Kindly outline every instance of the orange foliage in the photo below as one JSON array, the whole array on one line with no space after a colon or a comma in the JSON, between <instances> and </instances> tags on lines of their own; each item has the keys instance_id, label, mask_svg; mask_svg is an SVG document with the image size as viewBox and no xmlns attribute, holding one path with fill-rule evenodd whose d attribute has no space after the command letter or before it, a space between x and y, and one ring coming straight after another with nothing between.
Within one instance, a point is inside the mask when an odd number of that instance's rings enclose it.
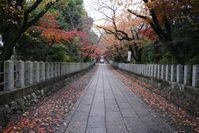
<instances>
[{"instance_id":1,"label":"orange foliage","mask_svg":"<svg viewBox=\"0 0 199 133\"><path fill-rule=\"evenodd\" d=\"M73 40L76 37L83 37L87 36L87 34L83 32L77 31L71 31L67 32L62 29L61 28L58 24L57 19L57 18L59 15L60 14L56 12L54 13L49 13L45 14L39 22L38 21L39 26L34 26L34 28L42 32L42 36L49 44L65 42L69 42Z\"/></svg>"}]
</instances>

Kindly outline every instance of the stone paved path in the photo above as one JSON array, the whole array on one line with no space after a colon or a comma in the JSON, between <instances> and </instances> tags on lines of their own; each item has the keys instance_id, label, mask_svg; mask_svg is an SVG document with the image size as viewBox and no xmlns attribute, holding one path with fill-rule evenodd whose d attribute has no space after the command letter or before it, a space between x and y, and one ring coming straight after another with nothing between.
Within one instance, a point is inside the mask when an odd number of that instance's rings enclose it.
<instances>
[{"instance_id":1,"label":"stone paved path","mask_svg":"<svg viewBox=\"0 0 199 133\"><path fill-rule=\"evenodd\" d=\"M120 133L165 133L174 132L170 127L170 126L165 123L144 103L136 96L130 92L124 84L114 75L111 72L107 65L99 65L97 71L93 77L90 83L87 87L84 94L76 104L70 115L66 119L64 123L58 131L60 133Z\"/></svg>"}]
</instances>

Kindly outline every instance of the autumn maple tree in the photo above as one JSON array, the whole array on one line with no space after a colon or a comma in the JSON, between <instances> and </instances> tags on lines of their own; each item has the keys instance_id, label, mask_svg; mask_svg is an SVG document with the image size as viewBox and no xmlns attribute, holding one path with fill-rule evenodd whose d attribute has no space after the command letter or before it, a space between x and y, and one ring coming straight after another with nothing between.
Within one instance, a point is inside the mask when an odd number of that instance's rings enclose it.
<instances>
[{"instance_id":1,"label":"autumn maple tree","mask_svg":"<svg viewBox=\"0 0 199 133\"><path fill-rule=\"evenodd\" d=\"M24 32L26 32L28 28L35 24L53 5L59 1L60 0L44 0L46 1L39 0L32 0L28 1L20 0L14 0L6 1L8 0L4 0L0 2L0 13L1 11L0 18L0 34L2 34L3 38L4 46L1 47L0 61L2 62L9 59L13 53L13 49L18 41L20 40Z\"/></svg>"},{"instance_id":2,"label":"autumn maple tree","mask_svg":"<svg viewBox=\"0 0 199 133\"><path fill-rule=\"evenodd\" d=\"M59 12L51 12L46 14L38 21L38 22L37 26L32 26L33 30L39 31L41 32L41 36L49 45L54 46L64 44L70 47L70 45L74 45L73 42L75 39L77 42L78 43L74 46L78 49L79 49L82 57L83 62L85 62L92 58L94 59L95 58L100 55L97 49L96 45L92 44L94 43L88 40L89 36L90 35L85 32L74 30L70 31L66 31L61 27L59 25L57 19L59 16L60 15Z\"/></svg>"},{"instance_id":3,"label":"autumn maple tree","mask_svg":"<svg viewBox=\"0 0 199 133\"><path fill-rule=\"evenodd\" d=\"M198 29L198 17L195 16L198 12L198 8L199 2L195 0L188 1L186 0L177 1L169 0L109 0L106 1L98 1L96 10L104 16L103 20L107 22L103 25L98 26L106 31L106 33L113 34L117 39L121 40L125 40L129 42L136 39L131 36L136 34L135 33L131 35L128 33L132 33L132 29L135 30L137 35L142 36L150 42L156 45L151 45L152 49L159 49L159 51L162 51L161 56L162 59L166 58L174 63L184 63L188 59L186 55L190 58L194 58L191 56L195 56L194 61L196 60L196 56L199 57L196 51L192 50L192 46L196 49L198 48L196 44L190 46L188 45L189 41L184 38L188 38L196 43L198 37L197 33ZM141 21L140 25L144 25L142 29L139 30L139 25L134 25L135 21ZM185 55L182 49L186 51L185 49L189 49L191 52ZM183 33L180 35L185 37L180 39L176 39L179 33ZM123 28L121 27L127 27L130 29ZM187 33L191 32L192 36ZM184 48L181 43L187 43L183 44ZM168 57L164 57L165 54ZM143 38L139 39L142 40Z\"/></svg>"},{"instance_id":4,"label":"autumn maple tree","mask_svg":"<svg viewBox=\"0 0 199 133\"><path fill-rule=\"evenodd\" d=\"M38 26L34 26L33 29L41 31L41 35L50 45L52 44L64 42L68 42L72 41L75 37L82 37L87 36L87 34L83 32L75 30L73 31L66 31L60 27L57 21L57 16L58 18L59 14L58 12L53 12L55 13L48 13L44 15L38 23Z\"/></svg>"},{"instance_id":5,"label":"autumn maple tree","mask_svg":"<svg viewBox=\"0 0 199 133\"><path fill-rule=\"evenodd\" d=\"M103 2L102 2L98 4L98 8L97 10L105 16L104 20L108 22L108 24L103 25L99 25L96 27L103 29L106 33L107 34L111 34L117 39L120 41L126 41L128 45L128 49L132 52L132 56L134 60L138 63L141 63L142 61L141 56L142 58L142 48L143 50L142 42L146 36L147 37L155 40L155 36L151 36L154 35L149 26L146 24L140 19L132 18L132 15L127 12L122 12L125 14L120 14L121 10L116 2L115 3L107 4ZM107 9L110 13L110 15L107 15L105 12ZM147 32L144 31L149 31Z\"/></svg>"},{"instance_id":6,"label":"autumn maple tree","mask_svg":"<svg viewBox=\"0 0 199 133\"><path fill-rule=\"evenodd\" d=\"M130 13L139 18L144 19L145 23L149 24L155 33L158 37L159 41L166 47L167 47L169 52L170 50L175 59L178 63L184 63L183 59L180 56L178 48L177 48L173 42L172 31L172 25L182 18L186 18L195 23L197 23L196 20L190 12L192 9L196 12L193 5L197 5L195 0L191 1L183 0L179 1L167 0L160 0L162 1L156 0L141 0L124 2L123 0L118 0L117 2L124 6L125 6L129 13ZM134 4L137 3L138 7L133 7L133 3ZM187 14L189 15L184 15Z\"/></svg>"}]
</instances>

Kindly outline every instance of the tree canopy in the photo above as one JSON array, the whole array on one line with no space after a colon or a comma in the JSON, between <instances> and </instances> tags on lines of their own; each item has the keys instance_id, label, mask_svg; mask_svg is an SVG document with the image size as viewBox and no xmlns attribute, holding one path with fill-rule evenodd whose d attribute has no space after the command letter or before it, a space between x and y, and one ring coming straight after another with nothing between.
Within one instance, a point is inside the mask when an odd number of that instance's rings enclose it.
<instances>
[{"instance_id":1,"label":"tree canopy","mask_svg":"<svg viewBox=\"0 0 199 133\"><path fill-rule=\"evenodd\" d=\"M183 64L188 63L198 63L199 61L195 58L198 58L198 52L199 48L198 43L198 24L199 20L197 16L199 2L196 0L189 0L191 1L183 0L178 1L168 0L109 0L105 1L99 0L96 4L98 5L96 10L104 16L104 20L106 21L105 25L99 25L96 27L103 29L105 32L105 34L112 34L117 39L121 41L123 46L127 44L127 42L136 45L140 43L142 47L139 46L142 52L137 54L141 57L138 61L132 53L134 62L146 62L169 63L179 63ZM129 50L133 53L132 48L129 47ZM138 38L134 38L136 33ZM107 15L106 12L111 12ZM186 52L188 49L190 52ZM139 37L139 42L137 41Z\"/></svg>"},{"instance_id":2,"label":"tree canopy","mask_svg":"<svg viewBox=\"0 0 199 133\"><path fill-rule=\"evenodd\" d=\"M0 59L3 61L10 59L13 54L18 59L29 60L57 61L86 61L95 58L95 49L97 52L94 42L91 41L89 44L83 44L84 41L90 38L89 34L93 22L91 18L87 16L87 14L83 6L83 0L46 0L44 1L40 0L24 1L19 0L17 1L13 0L9 1L5 0L0 2L1 9L0 20L0 34L2 34L3 38L4 45L1 49ZM39 57L39 52L40 54L42 50L43 57ZM13 53L14 50L15 48L17 53ZM84 54L87 53L87 56Z\"/></svg>"}]
</instances>

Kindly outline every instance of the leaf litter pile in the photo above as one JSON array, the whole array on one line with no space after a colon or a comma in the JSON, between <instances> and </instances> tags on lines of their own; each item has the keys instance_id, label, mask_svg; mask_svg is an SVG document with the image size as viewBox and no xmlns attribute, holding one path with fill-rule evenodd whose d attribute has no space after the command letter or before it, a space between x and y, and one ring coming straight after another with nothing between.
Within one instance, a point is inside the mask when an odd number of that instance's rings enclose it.
<instances>
[{"instance_id":1,"label":"leaf litter pile","mask_svg":"<svg viewBox=\"0 0 199 133\"><path fill-rule=\"evenodd\" d=\"M197 117L192 117L184 110L180 108L179 108L174 104L162 97L156 93L158 89L155 88L150 85L143 82L139 80L120 71L112 70L112 71L133 93L139 97L146 103L156 112L170 125L178 132L194 132L199 133L199 118ZM154 89L152 92L151 89Z\"/></svg>"},{"instance_id":2,"label":"leaf litter pile","mask_svg":"<svg viewBox=\"0 0 199 133\"><path fill-rule=\"evenodd\" d=\"M7 128L3 129L3 133L22 133L20 132L29 133L52 133L56 131L63 122L63 120L67 114L72 108L75 103L81 95L83 95L84 91L83 91L86 86L91 78L95 70L93 69L86 74L80 77L54 94L50 96L44 100L39 102L35 107L28 111L23 113L24 114L20 116L19 115L17 120L12 121L8 124Z\"/></svg>"}]
</instances>

